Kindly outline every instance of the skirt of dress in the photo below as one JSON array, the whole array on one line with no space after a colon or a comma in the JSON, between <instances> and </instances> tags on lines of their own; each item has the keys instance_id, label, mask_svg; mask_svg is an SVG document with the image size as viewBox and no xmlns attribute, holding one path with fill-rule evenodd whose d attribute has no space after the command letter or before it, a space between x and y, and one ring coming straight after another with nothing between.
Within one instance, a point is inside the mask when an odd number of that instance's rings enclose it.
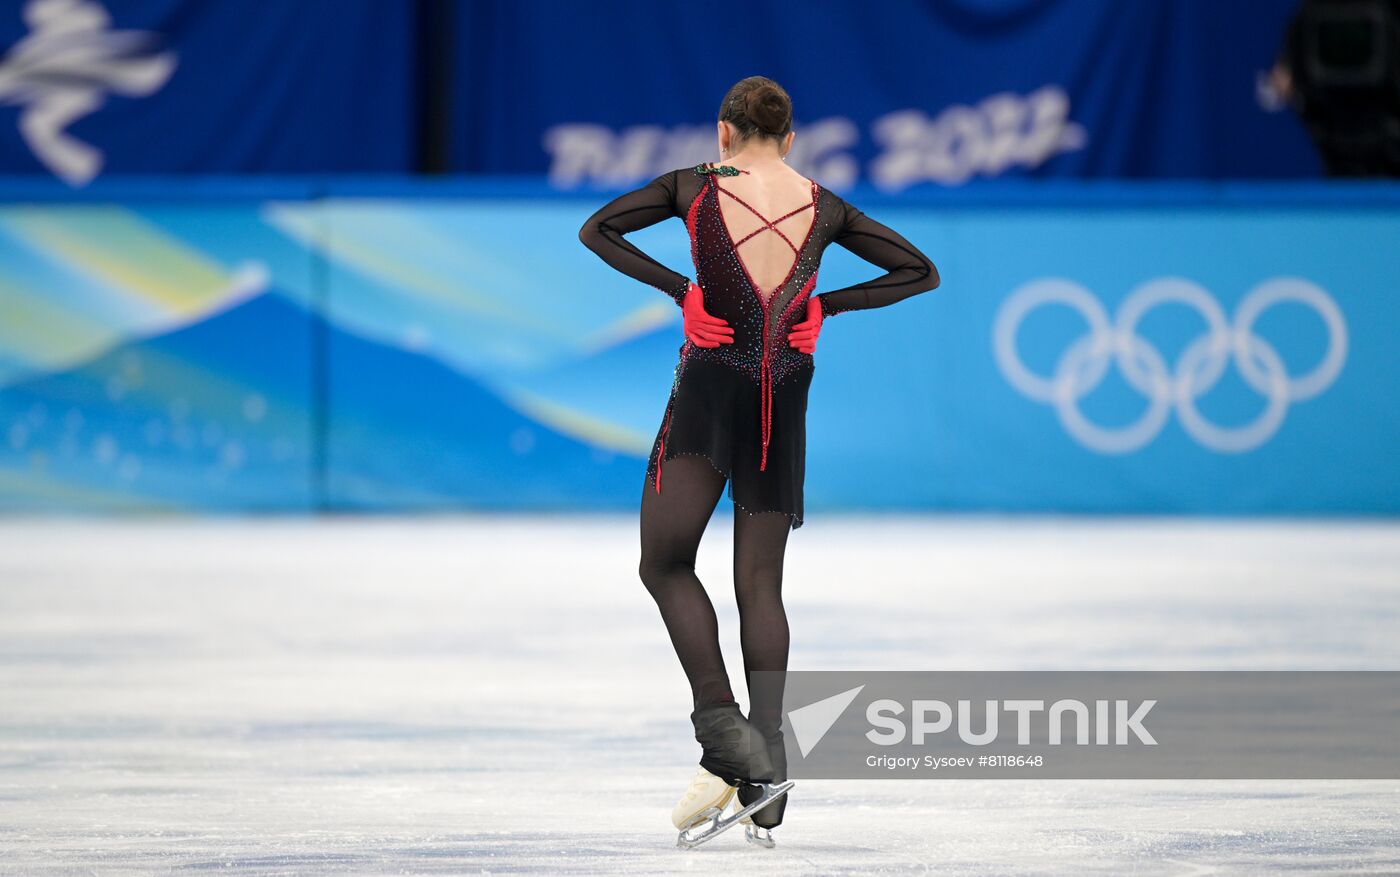
<instances>
[{"instance_id":1,"label":"skirt of dress","mask_svg":"<svg viewBox=\"0 0 1400 877\"><path fill-rule=\"evenodd\" d=\"M788 514L793 529L802 526L806 412L813 367L809 365L791 370L772 386L771 426L765 463L762 448L762 403L759 385L744 373L723 364L696 359L683 359L677 368L677 376L648 461L646 489L665 491L665 461L686 454L704 456L728 481L728 495L738 512Z\"/></svg>"}]
</instances>

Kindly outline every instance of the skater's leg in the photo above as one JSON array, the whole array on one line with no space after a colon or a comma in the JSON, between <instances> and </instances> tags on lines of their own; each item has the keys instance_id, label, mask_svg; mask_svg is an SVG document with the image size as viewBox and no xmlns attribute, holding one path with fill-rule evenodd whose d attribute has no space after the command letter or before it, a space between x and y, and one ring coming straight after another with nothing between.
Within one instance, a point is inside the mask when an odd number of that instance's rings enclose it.
<instances>
[{"instance_id":1,"label":"skater's leg","mask_svg":"<svg viewBox=\"0 0 1400 877\"><path fill-rule=\"evenodd\" d=\"M789 629L782 598L783 561L791 522L787 515L772 513L750 514L736 510L734 541L734 581L741 626L741 641L746 677L750 685L750 721L766 736L777 734L781 721L781 685L753 686L751 674L757 671L784 671L787 667L789 644Z\"/></svg>"},{"instance_id":2,"label":"skater's leg","mask_svg":"<svg viewBox=\"0 0 1400 877\"><path fill-rule=\"evenodd\" d=\"M706 459L697 456L679 456L665 462L665 482L659 494L649 481L641 502L641 579L656 602L690 684L695 706L734 700L720 650L716 614L707 593L694 572L698 546L709 519L723 491L725 479Z\"/></svg>"},{"instance_id":3,"label":"skater's leg","mask_svg":"<svg viewBox=\"0 0 1400 877\"><path fill-rule=\"evenodd\" d=\"M754 728L763 735L773 768L774 781L786 780L786 761L780 727L783 689L780 677L766 677L756 686L753 674L762 671L786 671L789 646L789 629L782 599L783 562L791 521L786 515L771 513L748 514L736 512L735 524L734 579L741 624L741 638L750 703L749 719ZM782 823L787 800L785 796L750 815L754 827L770 829ZM758 789L746 786L739 791L740 804L748 805L759 799ZM771 836L759 837L751 826L747 831L751 840L771 845Z\"/></svg>"}]
</instances>

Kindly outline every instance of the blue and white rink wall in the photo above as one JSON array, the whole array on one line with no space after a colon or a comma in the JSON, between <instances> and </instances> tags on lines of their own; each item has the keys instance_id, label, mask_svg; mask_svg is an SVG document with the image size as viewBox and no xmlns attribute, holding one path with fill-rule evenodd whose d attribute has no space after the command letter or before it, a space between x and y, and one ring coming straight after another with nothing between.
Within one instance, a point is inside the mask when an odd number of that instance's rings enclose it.
<instances>
[{"instance_id":1,"label":"blue and white rink wall","mask_svg":"<svg viewBox=\"0 0 1400 877\"><path fill-rule=\"evenodd\" d=\"M489 181L389 185L366 180L100 183L78 195L47 183L0 184L0 508L7 510L584 510L634 507L682 339L678 308L660 292L614 273L577 242L578 226L610 193L559 194L542 183ZM1013 184L916 196L842 193L929 252L944 276L941 288L887 309L838 315L824 327L809 411L808 504L814 511L867 509L1361 515L1400 512L1400 190L1391 186ZM632 236L638 246L691 275L684 225L676 219ZM833 246L818 277L818 292L870 278L878 270Z\"/></svg>"}]
</instances>

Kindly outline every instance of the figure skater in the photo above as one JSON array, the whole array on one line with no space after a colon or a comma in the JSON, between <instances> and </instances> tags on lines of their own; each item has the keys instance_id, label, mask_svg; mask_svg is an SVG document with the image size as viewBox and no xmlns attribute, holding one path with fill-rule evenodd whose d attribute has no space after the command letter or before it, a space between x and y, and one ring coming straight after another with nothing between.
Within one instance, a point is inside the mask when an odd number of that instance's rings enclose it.
<instances>
[{"instance_id":1,"label":"figure skater","mask_svg":"<svg viewBox=\"0 0 1400 877\"><path fill-rule=\"evenodd\" d=\"M736 83L723 98L716 126L721 164L709 163L670 171L604 205L581 228L580 240L615 269L669 294L682 309L685 339L661 423L649 456L640 513L640 579L654 598L691 687L694 731L703 753L695 779L672 813L684 846L694 846L741 820L751 841L772 847L771 829L782 822L786 801L786 763L781 726L781 687L750 688L750 712L746 719L734 698L721 654L715 611L694 569L699 541L727 483L734 510L733 572L745 673L786 670L790 636L780 589L788 533L802 524L806 409L817 341L825 319L847 311L886 306L938 286L940 277L931 261L914 244L784 163L794 141L791 100L773 80L755 75ZM666 267L629 242L624 235L674 216L686 220L695 272L694 281ZM819 294L815 292L821 255L833 242L887 272L867 282ZM721 818L732 799L737 813Z\"/></svg>"}]
</instances>

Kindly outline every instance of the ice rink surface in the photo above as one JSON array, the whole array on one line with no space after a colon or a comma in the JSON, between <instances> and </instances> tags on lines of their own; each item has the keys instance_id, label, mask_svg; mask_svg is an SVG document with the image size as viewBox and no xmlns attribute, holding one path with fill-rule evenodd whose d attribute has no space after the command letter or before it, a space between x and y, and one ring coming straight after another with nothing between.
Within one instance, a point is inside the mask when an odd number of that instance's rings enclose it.
<instances>
[{"instance_id":1,"label":"ice rink surface","mask_svg":"<svg viewBox=\"0 0 1400 877\"><path fill-rule=\"evenodd\" d=\"M0 521L0 873L25 875L202 872L272 874L874 874L1075 875L1400 873L1400 782L915 780L800 782L772 852L747 845L737 829L695 852L676 851L668 812L695 768L688 692L653 605L636 578L636 529L631 517L456 517L431 519ZM790 541L786 581L795 669L1389 669L1400 667L1400 528L1396 523L1041 519L847 518L815 515ZM729 571L730 518L720 516L707 534L699 569L720 609L733 680L741 685Z\"/></svg>"}]
</instances>

